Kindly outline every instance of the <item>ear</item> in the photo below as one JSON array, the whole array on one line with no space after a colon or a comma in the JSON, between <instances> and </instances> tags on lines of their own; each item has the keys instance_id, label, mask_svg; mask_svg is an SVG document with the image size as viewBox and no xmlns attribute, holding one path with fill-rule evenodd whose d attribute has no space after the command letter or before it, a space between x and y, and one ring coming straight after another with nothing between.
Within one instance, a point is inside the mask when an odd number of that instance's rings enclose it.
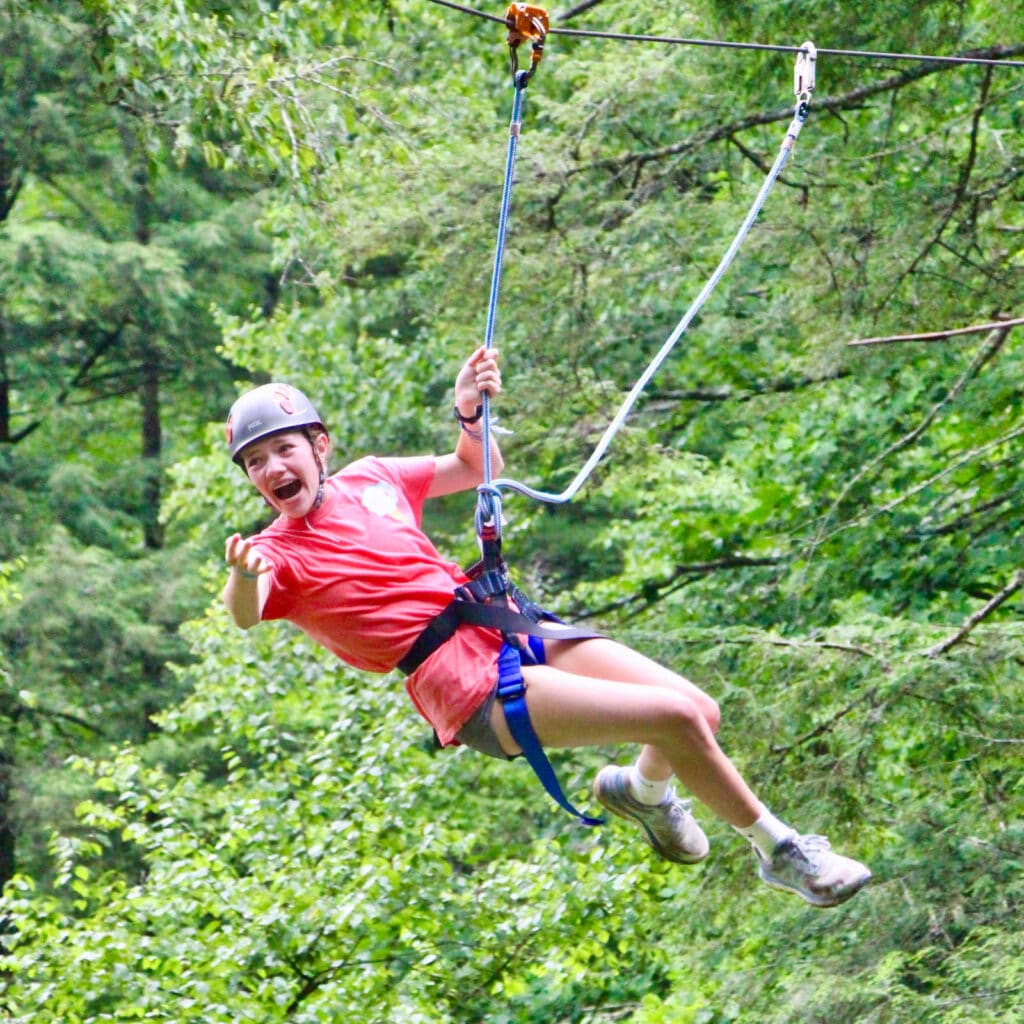
<instances>
[{"instance_id":1,"label":"ear","mask_svg":"<svg viewBox=\"0 0 1024 1024\"><path fill-rule=\"evenodd\" d=\"M314 449L322 461L326 464L328 457L330 453L331 445L330 439L326 431L321 431L316 434L314 442Z\"/></svg>"}]
</instances>

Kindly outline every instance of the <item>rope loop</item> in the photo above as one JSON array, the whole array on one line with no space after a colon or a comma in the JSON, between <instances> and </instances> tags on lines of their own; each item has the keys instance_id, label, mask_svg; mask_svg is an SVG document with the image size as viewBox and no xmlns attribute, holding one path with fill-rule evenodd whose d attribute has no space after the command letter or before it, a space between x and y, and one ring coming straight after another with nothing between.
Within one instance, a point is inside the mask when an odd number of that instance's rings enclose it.
<instances>
[{"instance_id":1,"label":"rope loop","mask_svg":"<svg viewBox=\"0 0 1024 1024\"><path fill-rule=\"evenodd\" d=\"M549 20L547 12L544 8L524 3L512 3L506 13L506 23L509 29L508 38L512 75L517 88L524 88L535 72L543 55L544 44L549 28ZM524 72L519 69L518 46L525 41L531 41L531 60L529 70Z\"/></svg>"},{"instance_id":2,"label":"rope loop","mask_svg":"<svg viewBox=\"0 0 1024 1024\"><path fill-rule=\"evenodd\" d=\"M793 149L809 110L811 93L814 88L816 50L813 43L807 42L800 48L795 71L795 85L797 89L797 107L774 162L755 199L733 240L714 271L661 348L635 383L587 461L567 488L560 493L541 491L511 479L500 478L492 482L488 476L488 484L498 489L510 489L538 501L559 504L569 502L580 489L607 450L612 440L625 421L643 390L660 367L730 266L750 230Z\"/></svg>"},{"instance_id":3,"label":"rope loop","mask_svg":"<svg viewBox=\"0 0 1024 1024\"><path fill-rule=\"evenodd\" d=\"M481 540L495 540L500 542L502 523L502 499L499 489L490 483L482 483L477 489L476 531Z\"/></svg>"}]
</instances>

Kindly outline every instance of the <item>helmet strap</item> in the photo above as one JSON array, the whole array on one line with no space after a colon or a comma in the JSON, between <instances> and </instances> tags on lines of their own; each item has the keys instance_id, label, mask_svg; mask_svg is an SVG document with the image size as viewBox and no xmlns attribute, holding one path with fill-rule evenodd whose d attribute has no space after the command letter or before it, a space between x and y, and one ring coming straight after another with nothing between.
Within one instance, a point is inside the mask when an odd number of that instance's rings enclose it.
<instances>
[{"instance_id":1,"label":"helmet strap","mask_svg":"<svg viewBox=\"0 0 1024 1024\"><path fill-rule=\"evenodd\" d=\"M316 510L321 506L324 496L324 484L326 475L323 469L321 467L317 492L311 509Z\"/></svg>"},{"instance_id":2,"label":"helmet strap","mask_svg":"<svg viewBox=\"0 0 1024 1024\"><path fill-rule=\"evenodd\" d=\"M324 496L324 486L326 478L326 471L322 460L316 447L315 438L312 431L307 430L307 436L313 449L313 453L319 468L319 477L318 488L312 506L312 510L316 510L321 506Z\"/></svg>"}]
</instances>

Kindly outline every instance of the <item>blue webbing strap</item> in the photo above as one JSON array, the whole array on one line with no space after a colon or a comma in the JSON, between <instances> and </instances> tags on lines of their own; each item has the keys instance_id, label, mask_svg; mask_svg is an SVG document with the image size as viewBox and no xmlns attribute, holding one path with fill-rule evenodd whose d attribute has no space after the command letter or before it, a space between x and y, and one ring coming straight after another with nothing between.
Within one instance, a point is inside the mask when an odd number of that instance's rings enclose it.
<instances>
[{"instance_id":1,"label":"blue webbing strap","mask_svg":"<svg viewBox=\"0 0 1024 1024\"><path fill-rule=\"evenodd\" d=\"M501 650L498 660L498 680L497 695L502 704L510 732L521 748L525 757L549 795L564 809L577 818L585 825L593 827L604 823L603 819L590 817L577 810L566 798L553 769L532 727L526 702L520 650L506 641Z\"/></svg>"}]
</instances>

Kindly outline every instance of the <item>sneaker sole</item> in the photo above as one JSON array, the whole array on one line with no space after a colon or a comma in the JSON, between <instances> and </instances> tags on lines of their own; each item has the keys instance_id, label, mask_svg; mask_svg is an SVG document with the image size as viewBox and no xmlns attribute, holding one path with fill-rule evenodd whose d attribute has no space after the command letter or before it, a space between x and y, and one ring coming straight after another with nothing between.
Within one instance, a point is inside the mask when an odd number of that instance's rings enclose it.
<instances>
[{"instance_id":1,"label":"sneaker sole","mask_svg":"<svg viewBox=\"0 0 1024 1024\"><path fill-rule=\"evenodd\" d=\"M799 896L812 906L823 909L837 906L847 901L860 892L872 877L870 873L845 892L831 896L821 895L806 891L770 875L759 869L759 876L766 884L775 889L795 894Z\"/></svg>"}]
</instances>

